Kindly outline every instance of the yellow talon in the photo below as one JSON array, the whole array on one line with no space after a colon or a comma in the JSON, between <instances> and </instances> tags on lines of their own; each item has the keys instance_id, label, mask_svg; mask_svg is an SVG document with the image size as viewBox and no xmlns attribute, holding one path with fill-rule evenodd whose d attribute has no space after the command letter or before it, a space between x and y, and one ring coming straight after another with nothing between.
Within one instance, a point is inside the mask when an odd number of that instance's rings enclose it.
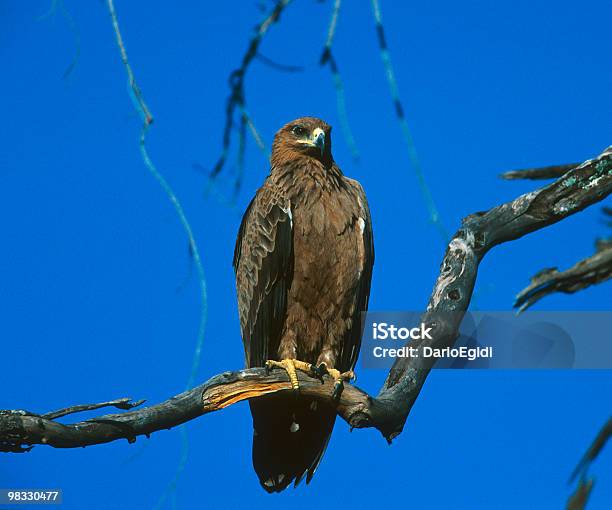
<instances>
[{"instance_id":1,"label":"yellow talon","mask_svg":"<svg viewBox=\"0 0 612 510\"><path fill-rule=\"evenodd\" d=\"M344 388L344 381L349 381L355 379L355 373L351 370L344 372L340 372L339 370L332 368L327 368L327 364L323 362L316 370L318 374L326 373L331 376L334 381L334 385L332 395L332 400L336 401L339 400Z\"/></svg>"},{"instance_id":2,"label":"yellow talon","mask_svg":"<svg viewBox=\"0 0 612 510\"><path fill-rule=\"evenodd\" d=\"M310 374L312 370L312 364L295 359L284 359L280 361L272 360L266 360L266 368L269 369L276 367L284 369L288 374L293 391L299 391L299 383L297 375L297 370Z\"/></svg>"},{"instance_id":3,"label":"yellow talon","mask_svg":"<svg viewBox=\"0 0 612 510\"><path fill-rule=\"evenodd\" d=\"M328 374L333 378L335 382L342 381L349 381L355 378L355 375L353 371L342 372L342 373L336 369L327 369Z\"/></svg>"}]
</instances>

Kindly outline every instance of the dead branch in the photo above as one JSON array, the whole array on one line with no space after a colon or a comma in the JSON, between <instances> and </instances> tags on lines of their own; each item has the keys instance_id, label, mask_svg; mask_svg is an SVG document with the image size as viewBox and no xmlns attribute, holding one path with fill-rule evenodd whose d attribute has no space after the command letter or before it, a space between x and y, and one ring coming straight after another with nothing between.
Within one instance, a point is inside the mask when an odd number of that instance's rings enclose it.
<instances>
[{"instance_id":1,"label":"dead branch","mask_svg":"<svg viewBox=\"0 0 612 510\"><path fill-rule=\"evenodd\" d=\"M67 80L75 68L79 60L81 51L81 38L79 29L77 24L62 0L53 0L51 7L48 12L39 17L37 21L41 21L56 15L58 9L66 22L74 38L74 51L72 60L66 68L63 74L63 78Z\"/></svg>"},{"instance_id":2,"label":"dead branch","mask_svg":"<svg viewBox=\"0 0 612 510\"><path fill-rule=\"evenodd\" d=\"M138 105L139 112L143 117L145 127L153 123L153 117L136 82L134 74L130 65L118 22L118 20L114 6L113 0L107 0L107 5L111 18L116 38L117 44L119 48L122 61L126 70L131 90Z\"/></svg>"},{"instance_id":3,"label":"dead branch","mask_svg":"<svg viewBox=\"0 0 612 510\"><path fill-rule=\"evenodd\" d=\"M341 0L334 0L333 6L325 43L320 59L319 64L323 66L327 65L330 70L336 94L336 105L341 129L344 137L354 161L359 161L359 153L348 119L343 80L336 60L332 52L332 46L335 35L341 4Z\"/></svg>"},{"instance_id":4,"label":"dead branch","mask_svg":"<svg viewBox=\"0 0 612 510\"><path fill-rule=\"evenodd\" d=\"M399 93L399 89L394 70L382 20L382 15L379 0L371 0L379 49L385 72L396 116L407 148L408 154L420 191L425 203L430 220L434 225L444 243L448 243L449 235L442 221L430 190L427 184L423 170L419 159L414 141Z\"/></svg>"},{"instance_id":5,"label":"dead branch","mask_svg":"<svg viewBox=\"0 0 612 510\"><path fill-rule=\"evenodd\" d=\"M567 510L582 510L586 507L594 482L593 478L587 478L587 472L590 465L598 456L608 441L612 436L612 416L599 432L595 439L583 456L570 477L568 483L572 482L580 475L578 484L574 492L570 497L566 506Z\"/></svg>"},{"instance_id":6,"label":"dead branch","mask_svg":"<svg viewBox=\"0 0 612 510\"><path fill-rule=\"evenodd\" d=\"M473 214L467 217L448 245L427 309L421 320L435 331L434 340L412 341L411 345L419 348L426 345L436 348L452 346L457 338L459 325L470 302L479 265L486 253L494 247L554 224L600 201L612 193L612 145L597 157L582 164L551 184L487 211ZM238 372L228 372L214 377L202 385L154 406L119 414L112 414L74 424L66 425L22 410L0 411L0 451L20 452L35 444L45 444L62 448L92 445L123 438L131 442L138 436L173 427L202 415L250 398L257 398L271 393L291 391L286 373L279 369L266 374L265 369L251 369ZM347 385L337 405L337 413L354 428L376 427L389 442L400 433L434 362L426 358L400 358L395 363L378 395L371 397L355 386ZM319 399L329 399L332 391L331 381L325 379L324 383L300 373L301 393Z\"/></svg>"},{"instance_id":7,"label":"dead branch","mask_svg":"<svg viewBox=\"0 0 612 510\"><path fill-rule=\"evenodd\" d=\"M37 444L45 444L58 448L82 447L122 439L132 442L140 435L147 435L160 430L169 429L205 414L219 410L246 399L259 397L271 393L293 391L285 371L277 369L268 373L262 367L217 375L201 385L156 405L120 414L110 414L68 425L57 422L55 418L69 413L99 408L108 405L123 405L134 407L144 401L130 403L128 398L87 406L76 406L57 412L40 415L23 410L0 410L0 452L24 452L30 450L26 446ZM338 403L338 414L348 421L362 411L375 416L376 412L368 395L356 387L347 385ZM333 390L333 381L327 376L324 383L299 372L301 394L328 401Z\"/></svg>"},{"instance_id":8,"label":"dead branch","mask_svg":"<svg viewBox=\"0 0 612 510\"><path fill-rule=\"evenodd\" d=\"M590 479L586 481L581 480L578 485L574 493L570 497L567 503L566 508L568 510L584 510L588 501L591 492L594 484L594 480Z\"/></svg>"},{"instance_id":9,"label":"dead branch","mask_svg":"<svg viewBox=\"0 0 612 510\"><path fill-rule=\"evenodd\" d=\"M210 173L210 179L216 178L225 165L229 152L234 124L234 113L237 108L240 112L240 121L241 127L239 132L244 136L244 126L248 126L257 142L258 146L262 149L261 138L246 110L244 81L246 73L253 59L259 56L259 48L264 37L270 27L280 19L282 13L292 0L277 0L273 8L267 17L256 26L252 37L249 42L247 49L238 68L231 72L229 79L230 92L226 102L225 113L226 117L222 141L222 152Z\"/></svg>"},{"instance_id":10,"label":"dead branch","mask_svg":"<svg viewBox=\"0 0 612 510\"><path fill-rule=\"evenodd\" d=\"M612 277L612 240L597 240L596 245L596 253L591 256L580 261L569 269L561 272L556 268L551 268L542 270L532 277L530 285L524 289L517 295L514 305L522 312L547 295L560 292L570 294L596 284L602 283Z\"/></svg>"},{"instance_id":11,"label":"dead branch","mask_svg":"<svg viewBox=\"0 0 612 510\"><path fill-rule=\"evenodd\" d=\"M153 162L149 155L146 144L146 137L149 129L153 122L153 117L145 101L128 59L127 52L119 26L117 14L112 0L106 0L122 62L126 71L130 88L134 97L134 105L141 116L143 123L140 135L139 144L142 159L149 172L157 181L172 204L188 240L189 252L197 271L201 302L201 309L200 320L191 371L187 384L188 388L193 386L200 361L201 347L203 342L207 316L207 292L206 281L199 251L191 225L186 215L181 202L168 182Z\"/></svg>"},{"instance_id":12,"label":"dead branch","mask_svg":"<svg viewBox=\"0 0 612 510\"><path fill-rule=\"evenodd\" d=\"M612 416L602 428L574 470L569 480L570 484L579 474L584 477L589 466L598 456L612 436Z\"/></svg>"},{"instance_id":13,"label":"dead branch","mask_svg":"<svg viewBox=\"0 0 612 510\"><path fill-rule=\"evenodd\" d=\"M256 55L257 59L269 67L278 71L289 73L295 73L302 72L306 69L302 66L290 65L277 62L274 60L264 55L260 51Z\"/></svg>"},{"instance_id":14,"label":"dead branch","mask_svg":"<svg viewBox=\"0 0 612 510\"><path fill-rule=\"evenodd\" d=\"M501 178L508 180L517 180L526 179L531 180L552 179L559 178L570 170L577 167L580 163L570 163L572 164L557 165L535 168L516 170L506 172L500 175Z\"/></svg>"},{"instance_id":15,"label":"dead branch","mask_svg":"<svg viewBox=\"0 0 612 510\"><path fill-rule=\"evenodd\" d=\"M127 410L141 405L145 400L132 401L132 399L128 397L124 397L110 401L92 404L87 404L72 406L43 414L41 417L48 420L52 420L71 414L100 409L104 407L114 407L118 409Z\"/></svg>"},{"instance_id":16,"label":"dead branch","mask_svg":"<svg viewBox=\"0 0 612 510\"><path fill-rule=\"evenodd\" d=\"M611 219L612 219L612 208L610 207L603 207L603 211L605 216ZM612 221L606 221L606 224L611 227L612 227Z\"/></svg>"}]
</instances>

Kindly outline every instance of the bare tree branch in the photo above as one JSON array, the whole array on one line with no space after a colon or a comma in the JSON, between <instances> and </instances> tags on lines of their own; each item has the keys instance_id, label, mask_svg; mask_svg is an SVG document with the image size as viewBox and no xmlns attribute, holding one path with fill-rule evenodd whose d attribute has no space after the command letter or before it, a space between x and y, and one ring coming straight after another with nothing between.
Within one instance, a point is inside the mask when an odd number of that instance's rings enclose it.
<instances>
[{"instance_id":1,"label":"bare tree branch","mask_svg":"<svg viewBox=\"0 0 612 510\"><path fill-rule=\"evenodd\" d=\"M573 164L556 165L537 168L515 170L506 172L500 175L501 178L508 180L515 180L526 179L531 180L552 179L559 178L570 170L580 165L580 163L571 163Z\"/></svg>"},{"instance_id":2,"label":"bare tree branch","mask_svg":"<svg viewBox=\"0 0 612 510\"><path fill-rule=\"evenodd\" d=\"M65 6L63 0L53 0L51 7L48 12L38 18L38 22L55 15L58 9L59 9L61 13L68 25L74 39L74 52L73 57L70 63L66 68L63 74L63 78L67 79L75 68L79 60L81 51L81 38L79 29L74 19Z\"/></svg>"},{"instance_id":3,"label":"bare tree branch","mask_svg":"<svg viewBox=\"0 0 612 510\"><path fill-rule=\"evenodd\" d=\"M414 141L399 94L399 90L385 34L379 0L371 0L377 35L379 49L390 91L396 115L407 147L408 155L427 209L430 221L434 224L438 232L444 243L448 243L449 235L442 221L430 190L428 186L423 172Z\"/></svg>"},{"instance_id":4,"label":"bare tree branch","mask_svg":"<svg viewBox=\"0 0 612 510\"><path fill-rule=\"evenodd\" d=\"M612 192L612 145L596 158L587 161L551 184L487 211L468 216L448 245L427 309L421 320L434 330L433 340L422 340L417 344L413 341L411 345L418 348L425 346L437 348L453 346L458 334L458 329L471 300L479 265L486 253L494 247L554 224L600 201ZM122 438L134 441L137 436L173 427L207 413L218 410L245 399L255 398L274 392L291 391L286 373L280 369L267 374L264 368L219 374L202 385L154 406L121 414L108 415L71 425L65 425L25 411L0 411L0 451L26 451L29 445L46 444L56 447L76 447L107 442ZM352 428L376 427L389 442L400 433L435 360L425 358L400 358L395 363L378 395L371 397L355 386L347 385L337 404L337 412ZM301 393L319 399L330 399L333 384L327 377L323 383L300 373Z\"/></svg>"},{"instance_id":5,"label":"bare tree branch","mask_svg":"<svg viewBox=\"0 0 612 510\"><path fill-rule=\"evenodd\" d=\"M331 73L336 93L336 102L338 115L341 129L346 142L351 153L354 161L359 161L359 153L348 119L343 81L336 61L332 53L332 46L336 31L337 23L341 6L341 0L334 0L332 11L327 33L326 41L319 62L321 66L328 65Z\"/></svg>"},{"instance_id":6,"label":"bare tree branch","mask_svg":"<svg viewBox=\"0 0 612 510\"><path fill-rule=\"evenodd\" d=\"M196 268L201 301L199 325L191 365L191 370L187 379L186 389L193 387L200 363L208 314L208 304L206 278L200 254L191 225L180 201L169 183L153 162L147 149L146 138L149 129L153 122L153 117L145 101L137 82L129 61L127 52L120 29L118 19L113 0L106 0L122 62L126 71L134 105L141 116L143 122L139 140L139 146L142 159L148 171L157 181L172 204L188 240L190 259L194 264ZM182 427L181 432L182 443L181 452L181 460L176 472L175 479L179 476L186 461L188 453L187 432ZM174 485L172 481L161 497L162 501L173 489Z\"/></svg>"},{"instance_id":7,"label":"bare tree branch","mask_svg":"<svg viewBox=\"0 0 612 510\"><path fill-rule=\"evenodd\" d=\"M153 117L146 103L137 83L132 69L128 59L127 53L120 30L113 0L107 0L107 5L111 18L116 39L120 52L121 58L128 76L128 81L136 102L138 111L142 116L145 127L153 123Z\"/></svg>"},{"instance_id":8,"label":"bare tree branch","mask_svg":"<svg viewBox=\"0 0 612 510\"><path fill-rule=\"evenodd\" d=\"M567 503L566 508L568 510L584 510L588 501L591 492L594 484L594 480L590 479L585 481L581 480L578 485L574 493L570 497Z\"/></svg>"},{"instance_id":9,"label":"bare tree branch","mask_svg":"<svg viewBox=\"0 0 612 510\"><path fill-rule=\"evenodd\" d=\"M197 270L201 304L199 325L190 374L186 386L188 388L192 387L199 367L208 311L208 305L206 279L200 254L191 225L180 201L168 182L154 164L149 155L146 145L146 137L149 128L153 122L153 117L145 101L132 70L119 26L118 19L113 0L106 0L122 62L126 71L130 87L134 97L134 106L142 117L143 121L139 142L141 156L145 165L150 173L157 181L172 204L188 240L190 254Z\"/></svg>"},{"instance_id":10,"label":"bare tree branch","mask_svg":"<svg viewBox=\"0 0 612 510\"><path fill-rule=\"evenodd\" d=\"M434 347L452 346L457 336L458 328L471 299L479 264L488 251L499 244L517 239L527 234L558 222L605 198L612 192L612 145L596 158L585 162L556 181L538 190L522 195L515 199L483 213L476 213L464 219L462 227L454 236L447 249L427 310L421 321L438 328ZM399 434L427 376L434 360L399 358L391 369L389 376L377 398L398 403L396 414L389 424L391 429L384 432L387 438L392 438ZM420 345L429 345L432 341L425 341Z\"/></svg>"},{"instance_id":11,"label":"bare tree branch","mask_svg":"<svg viewBox=\"0 0 612 510\"><path fill-rule=\"evenodd\" d=\"M570 484L580 474L583 478L591 463L596 459L612 436L612 416L602 428L574 470L569 480Z\"/></svg>"},{"instance_id":12,"label":"bare tree branch","mask_svg":"<svg viewBox=\"0 0 612 510\"><path fill-rule=\"evenodd\" d=\"M294 73L303 72L305 68L301 66L290 65L279 63L268 57L264 55L260 52L256 53L256 58L265 64L273 69L283 72L290 73Z\"/></svg>"},{"instance_id":13,"label":"bare tree branch","mask_svg":"<svg viewBox=\"0 0 612 510\"><path fill-rule=\"evenodd\" d=\"M610 417L606 424L602 428L574 470L568 482L571 483L580 475L578 484L574 492L570 497L566 506L567 510L583 510L586 506L595 481L591 478L587 478L587 472L590 465L599 455L608 441L612 436L612 417Z\"/></svg>"},{"instance_id":14,"label":"bare tree branch","mask_svg":"<svg viewBox=\"0 0 612 510\"><path fill-rule=\"evenodd\" d=\"M259 48L264 37L270 27L280 19L282 13L292 0L277 0L269 15L257 25L241 62L240 67L231 72L229 79L230 92L226 102L225 121L222 143L222 152L210 173L210 179L216 178L225 165L229 152L234 124L234 114L237 107L240 111L240 124L248 126L256 140L259 147L262 148L261 138L246 110L246 105L244 83L246 73L251 63L259 54ZM242 127L238 133L244 133Z\"/></svg>"},{"instance_id":15,"label":"bare tree branch","mask_svg":"<svg viewBox=\"0 0 612 510\"><path fill-rule=\"evenodd\" d=\"M542 270L532 277L530 285L523 290L517 295L514 305L522 312L547 295L559 292L571 294L595 284L603 283L612 277L612 240L597 240L596 245L596 254L580 261L569 269L561 272L556 268L551 268Z\"/></svg>"},{"instance_id":16,"label":"bare tree branch","mask_svg":"<svg viewBox=\"0 0 612 510\"><path fill-rule=\"evenodd\" d=\"M610 207L603 207L602 210L603 208L604 215L608 218L605 223L608 225L606 226L612 227L612 208Z\"/></svg>"},{"instance_id":17,"label":"bare tree branch","mask_svg":"<svg viewBox=\"0 0 612 510\"><path fill-rule=\"evenodd\" d=\"M9 452L27 451L22 445L45 444L58 448L81 447L123 439L133 442L137 436L171 428L208 413L219 410L248 398L254 398L276 392L293 392L292 387L285 371L277 369L269 373L263 367L235 372L228 372L218 375L201 385L156 405L120 414L111 414L68 425L54 421L54 413L39 415L23 410L10 410L0 411L0 451ZM371 405L367 394L355 387L347 385L338 403L338 413L350 423L350 418L363 409L367 412ZM327 376L323 384L318 380L299 372L301 394L323 400L329 400L335 383ZM127 399L119 399L116 403ZM109 402L97 406L101 407Z\"/></svg>"},{"instance_id":18,"label":"bare tree branch","mask_svg":"<svg viewBox=\"0 0 612 510\"><path fill-rule=\"evenodd\" d=\"M145 400L132 401L132 399L128 397L124 397L110 401L99 403L72 406L55 411L43 414L41 417L48 420L52 420L71 414L94 410L95 410L105 407L115 407L118 409L127 410L141 405Z\"/></svg>"}]
</instances>

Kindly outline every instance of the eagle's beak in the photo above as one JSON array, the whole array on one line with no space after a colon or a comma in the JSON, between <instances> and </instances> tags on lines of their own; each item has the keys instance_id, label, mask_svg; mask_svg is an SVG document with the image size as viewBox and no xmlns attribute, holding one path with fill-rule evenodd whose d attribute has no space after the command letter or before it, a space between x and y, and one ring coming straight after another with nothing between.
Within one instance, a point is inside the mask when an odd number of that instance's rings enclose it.
<instances>
[{"instance_id":1,"label":"eagle's beak","mask_svg":"<svg viewBox=\"0 0 612 510\"><path fill-rule=\"evenodd\" d=\"M312 133L312 137L311 140L313 145L317 147L320 151L323 156L325 148L325 132L320 128L315 128Z\"/></svg>"}]
</instances>

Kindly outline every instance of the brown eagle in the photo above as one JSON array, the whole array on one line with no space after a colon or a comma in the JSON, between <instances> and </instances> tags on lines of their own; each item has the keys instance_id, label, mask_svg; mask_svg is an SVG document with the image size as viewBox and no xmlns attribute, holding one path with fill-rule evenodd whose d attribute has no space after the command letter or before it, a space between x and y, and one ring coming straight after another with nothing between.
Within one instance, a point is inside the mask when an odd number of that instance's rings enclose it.
<instances>
[{"instance_id":1,"label":"brown eagle","mask_svg":"<svg viewBox=\"0 0 612 510\"><path fill-rule=\"evenodd\" d=\"M320 462L333 429L336 416L334 403L342 388L342 380L352 378L361 343L361 312L367 310L374 255L371 219L364 191L358 182L344 176L331 154L331 127L320 119L305 116L287 124L276 133L273 144L270 173L246 210L238 233L233 262L236 278L239 314L247 367L280 366L288 372L296 395L272 395L251 400L250 407L253 419L253 464L262 486L267 492L280 492L293 482L297 485L305 475L308 484ZM325 372L336 380L334 392L328 403L300 396L295 369L306 371L321 378Z\"/></svg>"}]
</instances>

